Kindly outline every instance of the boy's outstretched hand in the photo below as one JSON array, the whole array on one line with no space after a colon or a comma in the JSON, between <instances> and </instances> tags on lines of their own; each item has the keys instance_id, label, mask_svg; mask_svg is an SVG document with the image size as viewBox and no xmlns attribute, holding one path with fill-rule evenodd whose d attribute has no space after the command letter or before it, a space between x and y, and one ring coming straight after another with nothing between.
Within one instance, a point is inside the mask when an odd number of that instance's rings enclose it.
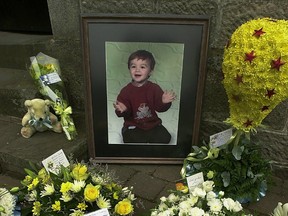
<instances>
[{"instance_id":1,"label":"boy's outstretched hand","mask_svg":"<svg viewBox=\"0 0 288 216\"><path fill-rule=\"evenodd\" d=\"M118 101L115 102L117 103L113 103L113 105L116 111L119 111L121 113L125 112L127 109L127 107L122 103Z\"/></svg>"},{"instance_id":2,"label":"boy's outstretched hand","mask_svg":"<svg viewBox=\"0 0 288 216\"><path fill-rule=\"evenodd\" d=\"M165 103L169 103L175 100L176 99L176 95L171 89L170 91L166 90L165 90L162 96L162 102Z\"/></svg>"}]
</instances>

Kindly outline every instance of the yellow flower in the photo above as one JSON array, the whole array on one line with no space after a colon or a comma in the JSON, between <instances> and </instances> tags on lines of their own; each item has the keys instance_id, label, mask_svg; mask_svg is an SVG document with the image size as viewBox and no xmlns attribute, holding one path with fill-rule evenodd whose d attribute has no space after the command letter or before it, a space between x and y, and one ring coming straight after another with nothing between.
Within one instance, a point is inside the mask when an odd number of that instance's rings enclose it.
<instances>
[{"instance_id":1,"label":"yellow flower","mask_svg":"<svg viewBox=\"0 0 288 216\"><path fill-rule=\"evenodd\" d=\"M33 206L32 211L33 215L38 216L40 215L41 209L42 204L38 201L37 201L33 203Z\"/></svg>"},{"instance_id":2,"label":"yellow flower","mask_svg":"<svg viewBox=\"0 0 288 216\"><path fill-rule=\"evenodd\" d=\"M184 183L178 182L180 183L176 183L176 190L178 191L182 191L183 193L187 193L189 191L188 187L183 184Z\"/></svg>"},{"instance_id":3,"label":"yellow flower","mask_svg":"<svg viewBox=\"0 0 288 216\"><path fill-rule=\"evenodd\" d=\"M62 183L61 186L60 192L62 193L66 193L73 187L73 183L69 182L64 182L66 183Z\"/></svg>"},{"instance_id":4,"label":"yellow flower","mask_svg":"<svg viewBox=\"0 0 288 216\"><path fill-rule=\"evenodd\" d=\"M125 199L121 201L116 204L115 208L115 212L120 215L127 215L133 211L133 207L130 200L126 199Z\"/></svg>"},{"instance_id":5,"label":"yellow flower","mask_svg":"<svg viewBox=\"0 0 288 216\"><path fill-rule=\"evenodd\" d=\"M60 211L61 209L61 205L60 201L55 201L54 205L53 203L52 206L52 210L55 211Z\"/></svg>"},{"instance_id":6,"label":"yellow flower","mask_svg":"<svg viewBox=\"0 0 288 216\"><path fill-rule=\"evenodd\" d=\"M83 165L79 163L73 168L71 175L75 180L80 180L78 181L85 180L88 178L89 174L87 172L87 166L85 165Z\"/></svg>"},{"instance_id":7,"label":"yellow flower","mask_svg":"<svg viewBox=\"0 0 288 216\"><path fill-rule=\"evenodd\" d=\"M91 185L93 184L89 184L85 187L84 192L84 199L89 202L97 201L95 200L99 197L100 193L100 187L99 185L95 186Z\"/></svg>"},{"instance_id":8,"label":"yellow flower","mask_svg":"<svg viewBox=\"0 0 288 216\"><path fill-rule=\"evenodd\" d=\"M28 186L28 190L30 191L34 189L35 189L35 188L38 184L39 183L39 179L37 177L33 179L31 184Z\"/></svg>"},{"instance_id":9,"label":"yellow flower","mask_svg":"<svg viewBox=\"0 0 288 216\"><path fill-rule=\"evenodd\" d=\"M117 191L113 193L113 197L116 201L117 200L119 199L119 195Z\"/></svg>"},{"instance_id":10,"label":"yellow flower","mask_svg":"<svg viewBox=\"0 0 288 216\"><path fill-rule=\"evenodd\" d=\"M214 172L210 170L207 174L207 178L210 179L212 179L214 176Z\"/></svg>"},{"instance_id":11,"label":"yellow flower","mask_svg":"<svg viewBox=\"0 0 288 216\"><path fill-rule=\"evenodd\" d=\"M30 175L26 175L23 181L24 186L25 185L29 185L32 181L33 179Z\"/></svg>"},{"instance_id":12,"label":"yellow flower","mask_svg":"<svg viewBox=\"0 0 288 216\"><path fill-rule=\"evenodd\" d=\"M82 202L78 204L77 207L79 209L82 211L85 211L88 206L87 206L85 202Z\"/></svg>"},{"instance_id":13,"label":"yellow flower","mask_svg":"<svg viewBox=\"0 0 288 216\"><path fill-rule=\"evenodd\" d=\"M38 176L39 180L41 180L45 185L49 180L50 178L45 168L43 168L38 172Z\"/></svg>"},{"instance_id":14,"label":"yellow flower","mask_svg":"<svg viewBox=\"0 0 288 216\"><path fill-rule=\"evenodd\" d=\"M55 71L55 66L52 64L47 64L43 66L45 67L45 68L50 71Z\"/></svg>"}]
</instances>

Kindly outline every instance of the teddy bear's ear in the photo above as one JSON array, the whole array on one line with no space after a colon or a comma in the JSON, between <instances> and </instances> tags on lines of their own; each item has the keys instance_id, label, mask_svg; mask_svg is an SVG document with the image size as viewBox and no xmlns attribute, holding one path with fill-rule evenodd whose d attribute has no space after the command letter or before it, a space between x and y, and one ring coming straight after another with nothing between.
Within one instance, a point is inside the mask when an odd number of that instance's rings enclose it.
<instances>
[{"instance_id":1,"label":"teddy bear's ear","mask_svg":"<svg viewBox=\"0 0 288 216\"><path fill-rule=\"evenodd\" d=\"M45 100L45 105L50 106L51 105L51 101L49 100Z\"/></svg>"},{"instance_id":2,"label":"teddy bear's ear","mask_svg":"<svg viewBox=\"0 0 288 216\"><path fill-rule=\"evenodd\" d=\"M32 105L32 101L30 100L26 100L24 103L25 106L27 107L31 107Z\"/></svg>"}]
</instances>

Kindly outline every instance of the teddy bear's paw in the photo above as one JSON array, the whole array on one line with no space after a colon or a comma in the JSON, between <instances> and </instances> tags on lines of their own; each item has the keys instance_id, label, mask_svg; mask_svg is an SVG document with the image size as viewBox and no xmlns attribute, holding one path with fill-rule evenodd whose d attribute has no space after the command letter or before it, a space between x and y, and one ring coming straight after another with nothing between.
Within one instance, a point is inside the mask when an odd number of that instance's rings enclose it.
<instances>
[{"instance_id":1,"label":"teddy bear's paw","mask_svg":"<svg viewBox=\"0 0 288 216\"><path fill-rule=\"evenodd\" d=\"M59 122L57 122L57 123L53 125L53 131L57 133L62 133L63 130L62 129L61 123Z\"/></svg>"},{"instance_id":2,"label":"teddy bear's paw","mask_svg":"<svg viewBox=\"0 0 288 216\"><path fill-rule=\"evenodd\" d=\"M21 131L21 135L25 138L29 138L34 134L33 130L29 127L22 127Z\"/></svg>"}]
</instances>

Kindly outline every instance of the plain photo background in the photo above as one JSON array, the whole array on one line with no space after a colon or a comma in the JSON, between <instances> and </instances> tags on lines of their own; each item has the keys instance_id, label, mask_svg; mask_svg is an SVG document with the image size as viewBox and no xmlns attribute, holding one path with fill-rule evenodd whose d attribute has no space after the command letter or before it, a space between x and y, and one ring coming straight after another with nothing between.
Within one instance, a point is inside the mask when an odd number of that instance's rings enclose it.
<instances>
[{"instance_id":1,"label":"plain photo background","mask_svg":"<svg viewBox=\"0 0 288 216\"><path fill-rule=\"evenodd\" d=\"M136 50L143 49L151 52L154 56L156 63L155 67L149 80L152 82L156 83L164 90L172 90L177 94L177 99L173 102L170 109L163 113L157 113L162 120L163 125L165 126L170 133L172 138L169 145L176 145L177 143L179 108L181 88L184 48L184 44L176 43L163 43L131 42L105 42L106 65L107 103L108 137L108 144L123 144L121 130L123 126L124 119L116 116L113 105L121 89L129 83L131 79L127 64L129 55ZM144 144L148 146L152 144Z\"/></svg>"}]
</instances>

